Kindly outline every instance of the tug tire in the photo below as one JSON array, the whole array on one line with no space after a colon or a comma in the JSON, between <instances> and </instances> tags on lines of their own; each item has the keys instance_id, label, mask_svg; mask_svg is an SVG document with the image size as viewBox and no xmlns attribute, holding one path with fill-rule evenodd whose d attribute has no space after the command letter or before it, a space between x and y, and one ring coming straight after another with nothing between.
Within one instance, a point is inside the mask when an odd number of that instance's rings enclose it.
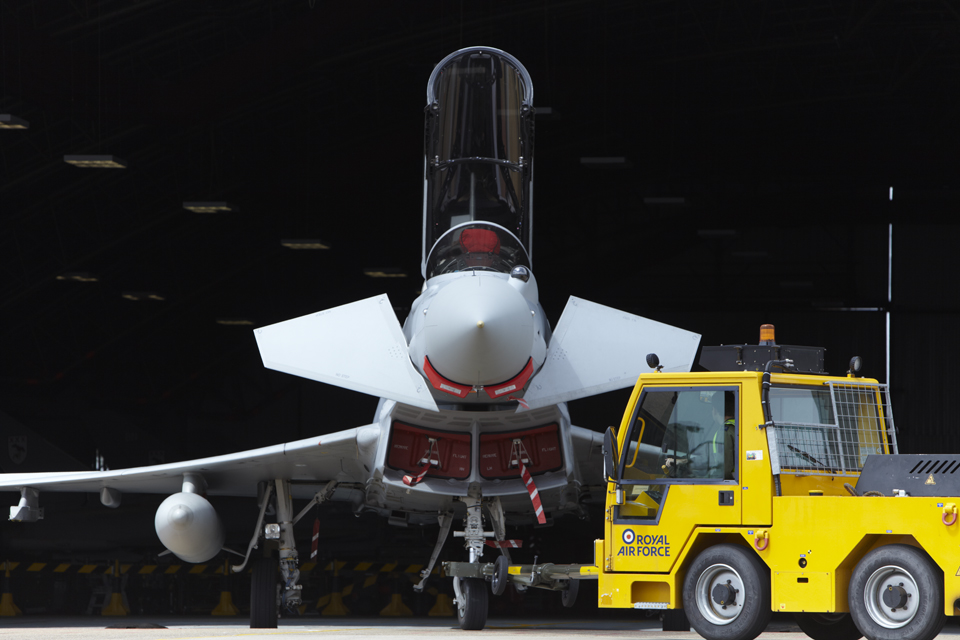
<instances>
[{"instance_id":1,"label":"tug tire","mask_svg":"<svg viewBox=\"0 0 960 640\"><path fill-rule=\"evenodd\" d=\"M752 640L764 631L772 615L769 570L751 549L733 544L719 544L706 549L695 559L688 569L683 588L683 607L693 629L707 640Z\"/></svg>"},{"instance_id":2,"label":"tug tire","mask_svg":"<svg viewBox=\"0 0 960 640\"><path fill-rule=\"evenodd\" d=\"M946 621L944 610L943 574L923 550L908 545L892 544L874 549L862 558L852 573L848 589L848 602L852 620L869 640L931 640L938 635Z\"/></svg>"}]
</instances>

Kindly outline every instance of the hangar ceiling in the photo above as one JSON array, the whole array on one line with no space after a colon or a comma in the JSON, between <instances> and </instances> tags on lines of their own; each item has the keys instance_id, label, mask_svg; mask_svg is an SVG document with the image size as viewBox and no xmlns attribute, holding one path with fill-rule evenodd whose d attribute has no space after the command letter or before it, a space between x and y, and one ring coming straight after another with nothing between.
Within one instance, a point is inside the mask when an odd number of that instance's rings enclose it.
<instances>
[{"instance_id":1,"label":"hangar ceiling","mask_svg":"<svg viewBox=\"0 0 960 640\"><path fill-rule=\"evenodd\" d=\"M953 281L960 184L960 12L947 1L702 3L690 2L479 2L379 3L373 8L319 0L34 2L0 1L0 111L30 122L26 130L0 130L0 311L7 340L0 363L0 408L88 465L98 449L111 467L209 455L347 428L370 421L375 400L263 370L249 326L217 324L217 319L249 319L256 327L386 291L402 319L419 288L423 111L426 80L435 63L456 48L479 44L500 47L521 59L533 78L537 116L535 266L544 306L554 323L570 294L701 332L705 344L754 342L759 323L775 322L781 343L826 345L829 371L840 372L854 352L865 356L867 374L885 378L887 310L891 316L892 378L900 425L917 424L901 437L908 451L942 439L943 402L958 377L938 364L960 355L943 333L956 333L960 299ZM574 407L574 421L597 429L617 421L624 397L616 394ZM126 161L126 169L84 169L63 162L73 154L111 154ZM186 201L226 201L239 210L205 215L183 209ZM294 250L280 245L282 239L321 239L328 250ZM399 268L407 278L376 279L363 274L367 268ZM892 302L887 300L891 224L893 237ZM582 158L623 158L621 163L590 164Z\"/></svg>"}]
</instances>

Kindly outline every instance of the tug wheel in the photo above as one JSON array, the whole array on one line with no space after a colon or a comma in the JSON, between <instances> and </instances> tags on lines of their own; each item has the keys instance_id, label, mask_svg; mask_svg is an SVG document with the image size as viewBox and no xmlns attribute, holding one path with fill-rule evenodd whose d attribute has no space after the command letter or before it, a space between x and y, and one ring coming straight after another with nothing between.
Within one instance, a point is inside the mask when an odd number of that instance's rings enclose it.
<instances>
[{"instance_id":1,"label":"tug wheel","mask_svg":"<svg viewBox=\"0 0 960 640\"><path fill-rule=\"evenodd\" d=\"M875 549L862 558L852 573L848 591L848 599L851 615L856 625L869 640L931 640L941 631L946 620L944 612L943 575L925 552L912 546L893 544Z\"/></svg>"},{"instance_id":2,"label":"tug wheel","mask_svg":"<svg viewBox=\"0 0 960 640\"><path fill-rule=\"evenodd\" d=\"M854 623L850 613L799 613L794 613L795 620L802 631L813 640L857 640L863 636Z\"/></svg>"},{"instance_id":3,"label":"tug wheel","mask_svg":"<svg viewBox=\"0 0 960 640\"><path fill-rule=\"evenodd\" d=\"M494 569L491 581L491 592L496 596L502 595L506 589L508 581L508 577L509 562L506 556L500 555L494 563Z\"/></svg>"},{"instance_id":4,"label":"tug wheel","mask_svg":"<svg viewBox=\"0 0 960 640\"><path fill-rule=\"evenodd\" d=\"M250 628L277 628L278 612L278 586L277 575L279 564L273 553L262 557L253 558L252 566L250 606Z\"/></svg>"},{"instance_id":5,"label":"tug wheel","mask_svg":"<svg viewBox=\"0 0 960 640\"><path fill-rule=\"evenodd\" d=\"M566 608L572 608L575 604L578 595L579 587L579 580L569 580L567 588L561 592L561 599L562 605Z\"/></svg>"},{"instance_id":6,"label":"tug wheel","mask_svg":"<svg viewBox=\"0 0 960 640\"><path fill-rule=\"evenodd\" d=\"M702 636L708 640L752 640L766 628L771 616L771 603L769 571L752 550L734 544L720 544L707 549L700 554L688 569L683 588L683 605L691 626Z\"/></svg>"},{"instance_id":7,"label":"tug wheel","mask_svg":"<svg viewBox=\"0 0 960 640\"><path fill-rule=\"evenodd\" d=\"M462 630L482 630L485 625L488 613L488 591L484 580L479 578L455 578L459 583L456 607L459 625Z\"/></svg>"}]
</instances>

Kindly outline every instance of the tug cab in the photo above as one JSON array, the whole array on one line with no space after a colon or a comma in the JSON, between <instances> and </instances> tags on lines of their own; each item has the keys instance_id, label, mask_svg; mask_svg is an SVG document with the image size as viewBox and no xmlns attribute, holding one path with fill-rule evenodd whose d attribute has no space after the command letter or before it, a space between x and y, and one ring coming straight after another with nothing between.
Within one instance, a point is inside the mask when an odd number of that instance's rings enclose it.
<instances>
[{"instance_id":1,"label":"tug cab","mask_svg":"<svg viewBox=\"0 0 960 640\"><path fill-rule=\"evenodd\" d=\"M707 371L669 374L657 372L640 375L617 432L606 434L607 490L604 538L596 541L600 607L662 609L669 624L691 626L708 640L751 640L765 628L773 611L793 613L801 629L816 640L896 639L927 640L936 636L960 595L960 578L955 559L957 483L942 471L960 466L959 456L899 456L888 390L875 380L859 377L859 357L845 377L823 373L823 349L777 345L767 324L758 345L703 348L700 364ZM932 472L921 484L916 470Z\"/></svg>"}]
</instances>

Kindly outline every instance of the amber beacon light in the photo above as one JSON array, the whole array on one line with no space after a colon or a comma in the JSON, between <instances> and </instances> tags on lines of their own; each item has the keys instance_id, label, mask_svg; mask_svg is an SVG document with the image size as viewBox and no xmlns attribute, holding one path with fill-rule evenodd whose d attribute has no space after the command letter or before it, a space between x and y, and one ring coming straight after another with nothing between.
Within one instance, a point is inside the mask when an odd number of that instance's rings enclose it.
<instances>
[{"instance_id":1,"label":"amber beacon light","mask_svg":"<svg viewBox=\"0 0 960 640\"><path fill-rule=\"evenodd\" d=\"M760 340L759 344L765 346L770 346L775 345L775 327L771 324L763 324L760 328Z\"/></svg>"}]
</instances>

